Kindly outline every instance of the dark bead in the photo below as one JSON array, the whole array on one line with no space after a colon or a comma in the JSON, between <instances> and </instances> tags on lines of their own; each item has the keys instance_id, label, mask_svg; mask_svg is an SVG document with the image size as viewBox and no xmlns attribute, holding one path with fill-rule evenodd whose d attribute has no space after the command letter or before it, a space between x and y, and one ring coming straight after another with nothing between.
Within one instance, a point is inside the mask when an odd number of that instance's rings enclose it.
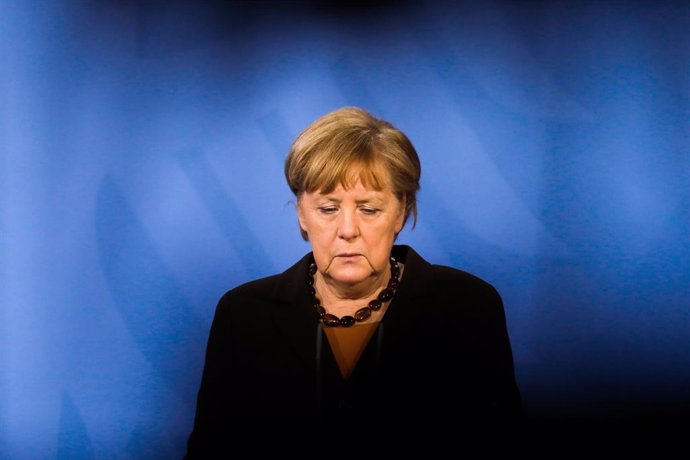
<instances>
[{"instance_id":1,"label":"dark bead","mask_svg":"<svg viewBox=\"0 0 690 460\"><path fill-rule=\"evenodd\" d=\"M324 317L322 316L326 315L326 311L324 307L319 304L316 304L315 307L316 310L319 316L320 317Z\"/></svg>"},{"instance_id":2,"label":"dark bead","mask_svg":"<svg viewBox=\"0 0 690 460\"><path fill-rule=\"evenodd\" d=\"M354 317L356 321L363 321L367 319L371 316L371 312L372 310L368 307L364 307L360 309L355 313Z\"/></svg>"},{"instance_id":3,"label":"dark bead","mask_svg":"<svg viewBox=\"0 0 690 460\"><path fill-rule=\"evenodd\" d=\"M370 301L367 307L374 311L378 311L382 306L382 301L378 299L373 299L375 300Z\"/></svg>"},{"instance_id":4,"label":"dark bead","mask_svg":"<svg viewBox=\"0 0 690 460\"><path fill-rule=\"evenodd\" d=\"M337 327L341 325L341 321L335 315L329 314L325 314L322 318L324 324L329 327Z\"/></svg>"},{"instance_id":5,"label":"dark bead","mask_svg":"<svg viewBox=\"0 0 690 460\"><path fill-rule=\"evenodd\" d=\"M309 275L308 277L307 275L307 285L311 287L314 283L314 280L313 275Z\"/></svg>"},{"instance_id":6,"label":"dark bead","mask_svg":"<svg viewBox=\"0 0 690 460\"><path fill-rule=\"evenodd\" d=\"M340 320L340 325L343 327L350 327L355 324L355 318L351 316L347 315L348 316L343 316Z\"/></svg>"},{"instance_id":7,"label":"dark bead","mask_svg":"<svg viewBox=\"0 0 690 460\"><path fill-rule=\"evenodd\" d=\"M394 293L393 289L387 288L383 290L379 294L378 298L381 302L385 302L389 300L393 297Z\"/></svg>"},{"instance_id":8,"label":"dark bead","mask_svg":"<svg viewBox=\"0 0 690 460\"><path fill-rule=\"evenodd\" d=\"M317 267L315 263L311 263L308 270L310 275L312 275L312 276L316 273L317 269Z\"/></svg>"},{"instance_id":9,"label":"dark bead","mask_svg":"<svg viewBox=\"0 0 690 460\"><path fill-rule=\"evenodd\" d=\"M388 284L388 288L392 288L394 291L399 285L399 280L396 278L391 278Z\"/></svg>"},{"instance_id":10,"label":"dark bead","mask_svg":"<svg viewBox=\"0 0 690 460\"><path fill-rule=\"evenodd\" d=\"M313 286L308 286L308 291L310 295L310 296L314 296L316 293L316 292Z\"/></svg>"}]
</instances>

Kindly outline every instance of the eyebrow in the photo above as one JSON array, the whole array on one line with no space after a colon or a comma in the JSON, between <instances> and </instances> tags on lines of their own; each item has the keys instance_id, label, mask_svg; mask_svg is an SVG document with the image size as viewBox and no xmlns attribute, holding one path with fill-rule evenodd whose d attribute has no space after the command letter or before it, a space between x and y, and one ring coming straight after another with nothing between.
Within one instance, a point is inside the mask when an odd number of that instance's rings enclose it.
<instances>
[{"instance_id":1,"label":"eyebrow","mask_svg":"<svg viewBox=\"0 0 690 460\"><path fill-rule=\"evenodd\" d=\"M372 197L370 198L354 200L356 204L360 204L376 202L380 202L384 201L382 198L378 197ZM335 203L339 203L343 201L342 200L331 196L325 195L322 197L328 201Z\"/></svg>"}]
</instances>

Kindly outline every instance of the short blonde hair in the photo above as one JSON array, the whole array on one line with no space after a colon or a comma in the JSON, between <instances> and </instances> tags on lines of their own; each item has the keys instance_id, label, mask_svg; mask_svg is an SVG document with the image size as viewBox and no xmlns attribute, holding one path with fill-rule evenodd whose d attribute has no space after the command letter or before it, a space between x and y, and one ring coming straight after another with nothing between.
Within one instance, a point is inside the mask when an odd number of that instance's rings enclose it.
<instances>
[{"instance_id":1,"label":"short blonde hair","mask_svg":"<svg viewBox=\"0 0 690 460\"><path fill-rule=\"evenodd\" d=\"M421 166L416 150L406 135L387 121L376 118L366 111L357 107L344 107L322 116L307 127L293 142L285 162L285 175L290 188L298 200L303 193L319 191L323 193L331 193L339 184L348 189L359 179L366 186L379 190L389 185L400 202L405 203L404 224L413 215L413 228L417 219L416 193L420 187ZM302 236L306 241L307 235L302 230Z\"/></svg>"}]
</instances>

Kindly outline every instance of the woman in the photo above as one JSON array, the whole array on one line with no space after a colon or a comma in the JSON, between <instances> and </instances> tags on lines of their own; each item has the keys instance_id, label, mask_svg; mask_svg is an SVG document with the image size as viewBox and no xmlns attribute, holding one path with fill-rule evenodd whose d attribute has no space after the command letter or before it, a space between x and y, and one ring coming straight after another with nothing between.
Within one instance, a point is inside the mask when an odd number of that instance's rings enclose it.
<instances>
[{"instance_id":1,"label":"woman","mask_svg":"<svg viewBox=\"0 0 690 460\"><path fill-rule=\"evenodd\" d=\"M307 443L321 435L337 444L339 439L355 438L379 427L419 433L441 419L484 424L513 419L522 413L501 298L492 286L470 274L451 268L430 264L408 246L393 244L411 214L416 223L416 200L421 168L415 149L406 136L390 124L358 108L343 108L321 117L303 131L294 142L285 162L286 179L296 198L297 215L302 236L311 243L312 251L283 273L239 286L225 294L218 304L209 339L193 432L188 441L188 457L241 443L243 433L261 433L269 441L277 436Z\"/></svg>"}]
</instances>

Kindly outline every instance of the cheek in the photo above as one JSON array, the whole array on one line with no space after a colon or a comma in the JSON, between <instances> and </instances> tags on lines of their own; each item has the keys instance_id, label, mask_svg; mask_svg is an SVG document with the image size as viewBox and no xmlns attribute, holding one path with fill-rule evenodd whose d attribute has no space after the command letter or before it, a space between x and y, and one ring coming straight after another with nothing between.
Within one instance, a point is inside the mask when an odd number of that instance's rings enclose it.
<instances>
[{"instance_id":1,"label":"cheek","mask_svg":"<svg viewBox=\"0 0 690 460\"><path fill-rule=\"evenodd\" d=\"M308 219L304 219L305 223L304 228L308 231L311 243L316 243L322 246L326 245L329 241L333 240L334 230L332 225L327 222L323 222L317 219Z\"/></svg>"}]
</instances>

